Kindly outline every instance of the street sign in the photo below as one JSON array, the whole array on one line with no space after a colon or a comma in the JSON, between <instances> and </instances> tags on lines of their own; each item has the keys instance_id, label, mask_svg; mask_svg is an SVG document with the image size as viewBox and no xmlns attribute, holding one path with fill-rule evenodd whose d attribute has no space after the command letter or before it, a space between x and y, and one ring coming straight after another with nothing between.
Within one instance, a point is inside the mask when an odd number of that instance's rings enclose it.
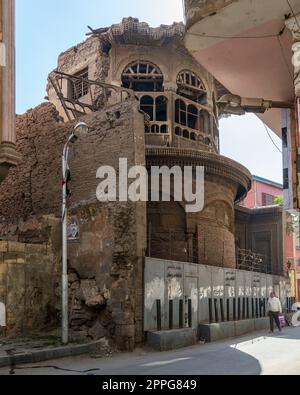
<instances>
[{"instance_id":1,"label":"street sign","mask_svg":"<svg viewBox=\"0 0 300 395\"><path fill-rule=\"evenodd\" d=\"M67 236L69 241L78 241L80 238L80 233L79 222L77 218L78 217L72 217L70 218L69 219L67 229Z\"/></svg>"}]
</instances>

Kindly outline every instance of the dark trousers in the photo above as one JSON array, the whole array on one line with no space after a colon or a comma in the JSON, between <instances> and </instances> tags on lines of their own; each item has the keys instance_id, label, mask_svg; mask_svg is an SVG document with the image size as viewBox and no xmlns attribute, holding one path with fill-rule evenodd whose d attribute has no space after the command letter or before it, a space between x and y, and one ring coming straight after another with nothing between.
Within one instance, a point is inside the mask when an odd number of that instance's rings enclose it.
<instances>
[{"instance_id":1,"label":"dark trousers","mask_svg":"<svg viewBox=\"0 0 300 395\"><path fill-rule=\"evenodd\" d=\"M280 312L271 312L270 310L269 314L270 320L270 326L271 332L274 332L274 320L280 332L282 330L279 318Z\"/></svg>"}]
</instances>

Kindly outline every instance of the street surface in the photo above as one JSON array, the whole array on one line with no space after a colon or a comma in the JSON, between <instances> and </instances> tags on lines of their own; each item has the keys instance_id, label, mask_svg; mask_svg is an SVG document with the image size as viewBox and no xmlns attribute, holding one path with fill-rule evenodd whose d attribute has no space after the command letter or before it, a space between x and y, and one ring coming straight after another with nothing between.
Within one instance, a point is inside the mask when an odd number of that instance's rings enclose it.
<instances>
[{"instance_id":1,"label":"street surface","mask_svg":"<svg viewBox=\"0 0 300 395\"><path fill-rule=\"evenodd\" d=\"M45 362L37 364L23 370L16 370L16 375L63 375L86 374L40 367L47 365L55 366L60 369L72 370L81 372L93 369L101 369L87 374L105 375L216 375L300 375L300 328L285 329L283 334L276 333L273 335L258 333L245 337L211 344L199 345L175 351L160 353L147 350L138 350L131 354L119 354L109 358L98 359L85 356ZM5 375L9 373L9 368L1 368L0 375Z\"/></svg>"}]
</instances>

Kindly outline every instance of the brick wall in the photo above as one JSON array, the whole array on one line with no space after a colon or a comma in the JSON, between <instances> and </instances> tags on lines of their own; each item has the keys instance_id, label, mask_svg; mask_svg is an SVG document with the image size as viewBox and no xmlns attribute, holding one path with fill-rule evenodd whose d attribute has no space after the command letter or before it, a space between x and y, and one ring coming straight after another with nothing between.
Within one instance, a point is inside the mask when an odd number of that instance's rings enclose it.
<instances>
[{"instance_id":1,"label":"brick wall","mask_svg":"<svg viewBox=\"0 0 300 395\"><path fill-rule=\"evenodd\" d=\"M69 245L70 297L70 314L72 326L78 336L86 336L96 339L104 335L114 338L119 346L126 349L133 349L135 343L141 342L143 337L142 318L143 294L142 273L144 250L146 246L146 204L118 203L100 204L96 198L96 187L99 182L96 178L97 168L102 165L112 165L117 171L120 157L127 157L129 167L136 164L141 165L145 163L144 129L144 119L135 102L130 101L110 107L98 113L91 114L84 119L90 125L90 133L85 139L78 141L71 155L70 166L72 173L72 196L69 203L71 216L78 218L80 235L79 240ZM47 245L51 245L57 257L60 256L59 230L53 235L51 226L41 225L45 217L51 214L59 218L61 201L61 156L63 145L70 134L74 125L62 123L55 108L49 104L42 105L17 118L18 146L23 158L22 163L15 169L11 171L7 179L0 187L0 215L2 219L0 230L0 236L27 243L37 242Z\"/></svg>"}]
</instances>

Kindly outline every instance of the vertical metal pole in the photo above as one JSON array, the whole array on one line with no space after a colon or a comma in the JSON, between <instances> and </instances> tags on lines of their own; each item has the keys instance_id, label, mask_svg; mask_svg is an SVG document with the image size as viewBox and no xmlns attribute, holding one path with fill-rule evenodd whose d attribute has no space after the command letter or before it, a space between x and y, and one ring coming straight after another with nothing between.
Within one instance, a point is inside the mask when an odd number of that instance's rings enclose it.
<instances>
[{"instance_id":1,"label":"vertical metal pole","mask_svg":"<svg viewBox=\"0 0 300 395\"><path fill-rule=\"evenodd\" d=\"M218 303L218 299L214 299L215 316L216 323L219 323L219 318Z\"/></svg>"},{"instance_id":2,"label":"vertical metal pole","mask_svg":"<svg viewBox=\"0 0 300 395\"><path fill-rule=\"evenodd\" d=\"M234 298L232 299L233 303L233 321L236 321L236 298Z\"/></svg>"},{"instance_id":3,"label":"vertical metal pole","mask_svg":"<svg viewBox=\"0 0 300 395\"><path fill-rule=\"evenodd\" d=\"M157 330L160 331L162 330L162 325L161 308L161 300L156 300L157 312Z\"/></svg>"},{"instance_id":4,"label":"vertical metal pole","mask_svg":"<svg viewBox=\"0 0 300 395\"><path fill-rule=\"evenodd\" d=\"M208 301L209 303L209 323L211 324L213 323L213 319L212 306L212 300L210 297Z\"/></svg>"},{"instance_id":5,"label":"vertical metal pole","mask_svg":"<svg viewBox=\"0 0 300 395\"><path fill-rule=\"evenodd\" d=\"M169 300L169 329L172 330L174 325L173 320L173 300Z\"/></svg>"},{"instance_id":6,"label":"vertical metal pole","mask_svg":"<svg viewBox=\"0 0 300 395\"><path fill-rule=\"evenodd\" d=\"M188 327L191 328L192 328L193 323L192 320L192 301L190 298L188 301Z\"/></svg>"},{"instance_id":7,"label":"vertical metal pole","mask_svg":"<svg viewBox=\"0 0 300 395\"><path fill-rule=\"evenodd\" d=\"M67 144L64 149L62 160L63 181L62 192L62 344L68 344L69 337L68 328L68 279L67 256L67 194L66 175L66 171L67 165L66 160Z\"/></svg>"},{"instance_id":8,"label":"vertical metal pole","mask_svg":"<svg viewBox=\"0 0 300 395\"><path fill-rule=\"evenodd\" d=\"M183 302L182 298L179 302L179 327L180 329L183 328L184 324L183 319L184 319L183 314Z\"/></svg>"},{"instance_id":9,"label":"vertical metal pole","mask_svg":"<svg viewBox=\"0 0 300 395\"><path fill-rule=\"evenodd\" d=\"M221 322L225 322L224 306L224 300L222 299L220 299L220 306L221 318Z\"/></svg>"},{"instance_id":10,"label":"vertical metal pole","mask_svg":"<svg viewBox=\"0 0 300 395\"><path fill-rule=\"evenodd\" d=\"M250 319L250 308L249 299L247 296L246 301L246 305L247 315L247 319Z\"/></svg>"},{"instance_id":11,"label":"vertical metal pole","mask_svg":"<svg viewBox=\"0 0 300 395\"><path fill-rule=\"evenodd\" d=\"M230 319L230 299L227 299L226 304L227 320L229 323Z\"/></svg>"}]
</instances>

